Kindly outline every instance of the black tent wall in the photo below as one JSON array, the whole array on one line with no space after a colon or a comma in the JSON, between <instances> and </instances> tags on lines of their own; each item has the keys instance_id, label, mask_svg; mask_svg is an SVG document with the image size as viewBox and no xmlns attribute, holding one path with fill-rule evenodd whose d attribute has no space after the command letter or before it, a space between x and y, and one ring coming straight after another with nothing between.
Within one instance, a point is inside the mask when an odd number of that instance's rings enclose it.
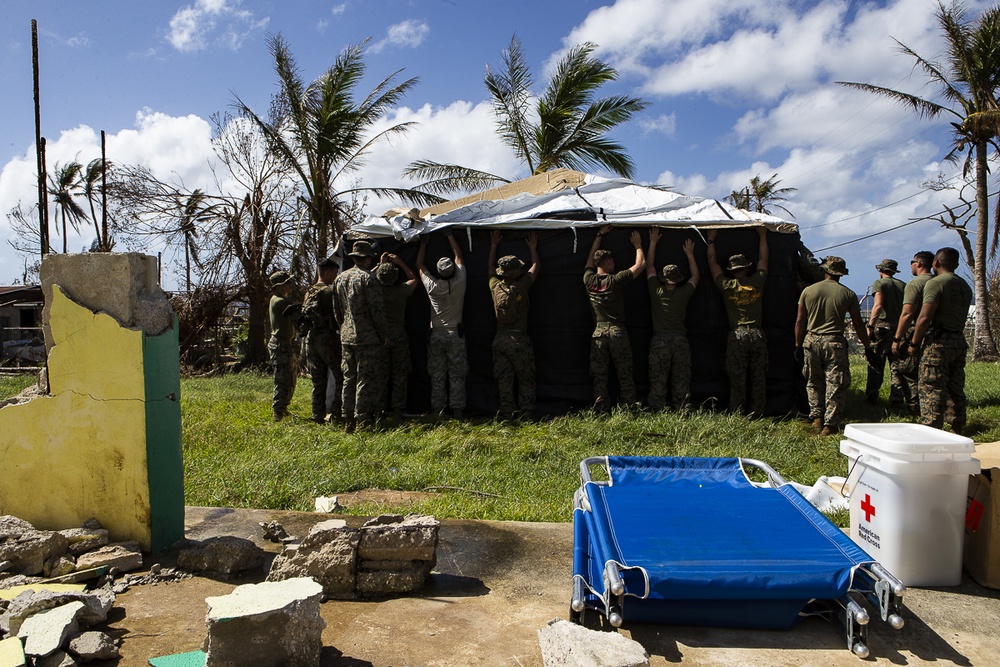
<instances>
[{"instance_id":1,"label":"black tent wall","mask_svg":"<svg viewBox=\"0 0 1000 667\"><path fill-rule=\"evenodd\" d=\"M537 229L541 272L530 294L529 330L536 358L537 413L553 415L588 406L594 398L589 369L590 339L594 324L582 279L587 254L598 229L592 228ZM692 351L692 403L726 408L730 391L724 365L728 328L727 317L719 290L711 280L705 256L705 242L691 228L662 231L656 254L656 268L675 262L687 274L687 262L681 247L685 239L693 238L701 279L690 303L687 316L688 337ZM785 415L795 408L796 367L792 356L798 293L796 263L799 235L768 232L769 271L764 294L764 323L769 349L766 414ZM467 411L476 414L494 414L499 406L498 391L493 377L491 345L496 325L487 279L495 267L487 267L491 229L471 229L471 251L466 228L452 228L463 251L469 278L464 307L464 333L468 350ZM430 385L426 368L429 313L429 301L421 287L408 302L406 322L413 365L409 389L409 411L422 412L430 410ZM647 356L652 332L645 275L626 287L627 326L632 347L638 396L644 398L648 390ZM752 262L757 260L758 236L753 227L720 230L716 251L723 266L730 255L743 252ZM617 271L631 266L635 260L629 228L616 227L603 238L602 247L614 253ZM504 228L497 256L515 254L528 264L530 255L525 240L528 229ZM417 241L406 244L390 238L372 239L378 252L395 252L416 271ZM432 269L438 258L451 253L447 241L440 232L428 234L426 265ZM648 229L639 228L644 249L648 248ZM611 393L617 393L617 382L612 372Z\"/></svg>"}]
</instances>

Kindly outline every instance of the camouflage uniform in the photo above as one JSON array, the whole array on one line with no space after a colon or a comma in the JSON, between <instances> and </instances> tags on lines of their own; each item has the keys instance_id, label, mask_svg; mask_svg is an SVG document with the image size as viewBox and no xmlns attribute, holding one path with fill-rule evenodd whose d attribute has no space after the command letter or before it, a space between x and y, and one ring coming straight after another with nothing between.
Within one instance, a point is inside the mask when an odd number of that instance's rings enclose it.
<instances>
[{"instance_id":1,"label":"camouflage uniform","mask_svg":"<svg viewBox=\"0 0 1000 667\"><path fill-rule=\"evenodd\" d=\"M381 368L380 356L384 354L383 343L388 340L388 330L381 286L372 274L357 265L337 276L334 286L335 312L340 325L343 358L342 365L344 379L343 398L343 414L346 419L368 420L380 413L381 409L379 402L384 393L379 372ZM357 241L352 257L362 252L358 248L362 241Z\"/></svg>"},{"instance_id":2,"label":"camouflage uniform","mask_svg":"<svg viewBox=\"0 0 1000 667\"><path fill-rule=\"evenodd\" d=\"M903 399L911 415L920 415L919 394L919 380L920 350L909 346L909 352L906 358L898 362L900 380L902 387ZM915 306L916 312L900 343L901 347L906 346L912 339L916 320L922 305L924 285L933 277L929 272L915 276L905 287L903 304Z\"/></svg>"},{"instance_id":3,"label":"camouflage uniform","mask_svg":"<svg viewBox=\"0 0 1000 667\"><path fill-rule=\"evenodd\" d=\"M692 371L690 346L686 337L685 320L687 306L694 291L692 283L679 284L682 279L679 269L673 265L667 265L664 269L664 278L675 287L662 283L658 276L650 276L646 279L650 300L654 336L650 344L648 364L650 387L647 402L653 410L662 410L666 403L668 381L670 386L671 408L680 409L686 405L689 396Z\"/></svg>"},{"instance_id":4,"label":"camouflage uniform","mask_svg":"<svg viewBox=\"0 0 1000 667\"><path fill-rule=\"evenodd\" d=\"M872 353L868 361L866 388L866 396L869 402L876 402L884 379L885 364L888 360L890 370L890 391L889 402L891 407L902 407L904 403L904 393L903 380L900 374L900 360L891 354L892 345L902 308L905 283L893 277L877 279L871 289L872 294L882 294L882 310L874 327L870 331ZM895 272L896 261L885 260L876 269Z\"/></svg>"},{"instance_id":5,"label":"camouflage uniform","mask_svg":"<svg viewBox=\"0 0 1000 667\"><path fill-rule=\"evenodd\" d=\"M431 402L433 410L440 412L450 405L453 410L462 411L466 404L466 382L468 371L468 362L464 337L460 329L467 281L465 266L454 264L454 273L447 278L437 278L421 272L421 279L431 305L431 333L429 338L427 367L431 383Z\"/></svg>"},{"instance_id":6,"label":"camouflage uniform","mask_svg":"<svg viewBox=\"0 0 1000 667\"><path fill-rule=\"evenodd\" d=\"M762 296L767 274L762 269L742 278L727 278L721 274L716 278L716 284L722 293L731 329L727 341L726 360L725 365L730 387L729 409L734 412L742 412L745 406L751 414L762 415L766 398L766 374L768 362L767 340L762 328ZM749 385L749 402L746 396Z\"/></svg>"},{"instance_id":7,"label":"camouflage uniform","mask_svg":"<svg viewBox=\"0 0 1000 667\"><path fill-rule=\"evenodd\" d=\"M308 328L305 339L306 358L312 384L312 417L314 421L320 422L324 421L328 412L327 407L328 383L332 371L335 387L340 390L342 386L342 373L341 342L333 311L333 287L319 281L308 290L303 303L303 318ZM331 412L336 415L340 414L341 394L338 390Z\"/></svg>"},{"instance_id":8,"label":"camouflage uniform","mask_svg":"<svg viewBox=\"0 0 1000 667\"><path fill-rule=\"evenodd\" d=\"M964 334L964 327L972 297L972 290L964 280L953 273L942 273L929 280L924 287L923 304L934 303L939 304L932 323L923 341L919 369L919 390L921 423L940 429L947 420L956 432L960 432L966 424L967 401L964 390L966 358L968 347Z\"/></svg>"},{"instance_id":9,"label":"camouflage uniform","mask_svg":"<svg viewBox=\"0 0 1000 667\"><path fill-rule=\"evenodd\" d=\"M273 380L274 384L272 405L274 417L279 420L288 414L288 408L295 390L297 375L297 356L296 333L293 318L289 311L296 305L289 299L275 294L271 297L269 308L271 335L268 345L270 359L273 369ZM276 287L292 280L286 272L280 271L271 275L272 286Z\"/></svg>"},{"instance_id":10,"label":"camouflage uniform","mask_svg":"<svg viewBox=\"0 0 1000 667\"><path fill-rule=\"evenodd\" d=\"M535 361L531 339L527 332L527 321L530 304L527 294L533 283L531 276L523 275L511 283L495 276L490 277L489 284L495 308L502 298L510 294L511 311L502 315L497 311L498 322L496 334L492 344L494 376L497 382L500 396L500 412L507 415L512 414L516 409L514 387L517 382L520 410L524 413L534 412L536 391L535 374Z\"/></svg>"},{"instance_id":11,"label":"camouflage uniform","mask_svg":"<svg viewBox=\"0 0 1000 667\"><path fill-rule=\"evenodd\" d=\"M635 404L636 396L633 374L633 361L629 336L625 327L624 286L635 278L629 268L613 274L600 274L588 268L583 276L595 321L595 329L591 338L590 371L594 383L595 406L596 410L608 410L612 406L608 386L611 365L613 364L617 373L620 390L620 401L626 404Z\"/></svg>"},{"instance_id":12,"label":"camouflage uniform","mask_svg":"<svg viewBox=\"0 0 1000 667\"><path fill-rule=\"evenodd\" d=\"M846 316L857 301L857 296L853 291L834 280L823 280L808 287L800 294L799 304L807 313L806 334L803 344L804 361L803 374L807 383L807 392L811 421L819 420L832 431L838 429L842 421L845 407L847 390L850 385L850 368L848 356L848 344L844 333Z\"/></svg>"}]
</instances>

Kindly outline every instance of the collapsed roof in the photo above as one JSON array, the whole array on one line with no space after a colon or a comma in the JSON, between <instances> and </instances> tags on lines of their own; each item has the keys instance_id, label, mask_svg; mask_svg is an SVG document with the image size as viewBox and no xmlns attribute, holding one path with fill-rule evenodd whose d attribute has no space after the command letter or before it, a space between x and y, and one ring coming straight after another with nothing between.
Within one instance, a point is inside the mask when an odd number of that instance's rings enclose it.
<instances>
[{"instance_id":1,"label":"collapsed roof","mask_svg":"<svg viewBox=\"0 0 1000 667\"><path fill-rule=\"evenodd\" d=\"M636 227L649 226L687 228L705 228L763 226L775 232L794 233L799 230L796 224L771 215L742 210L722 201L676 193L664 186L644 185L620 178L607 178L566 169L556 169L541 174L421 210L392 209L381 216L374 216L351 228L351 233L375 237L393 236L399 240L408 241L421 234L440 230L450 226L462 226L564 229L568 227L588 227L606 225Z\"/></svg>"}]
</instances>

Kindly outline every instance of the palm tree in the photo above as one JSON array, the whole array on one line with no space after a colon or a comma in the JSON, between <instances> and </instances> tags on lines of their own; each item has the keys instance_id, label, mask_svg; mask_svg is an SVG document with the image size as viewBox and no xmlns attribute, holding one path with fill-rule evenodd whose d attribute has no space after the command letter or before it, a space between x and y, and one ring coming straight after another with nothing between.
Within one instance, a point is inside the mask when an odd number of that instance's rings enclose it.
<instances>
[{"instance_id":1,"label":"palm tree","mask_svg":"<svg viewBox=\"0 0 1000 667\"><path fill-rule=\"evenodd\" d=\"M536 99L531 94L532 79L520 42L515 35L502 55L503 65L497 73L488 67L484 81L493 101L499 135L533 175L559 167L583 170L597 166L629 179L634 176L635 165L622 146L606 137L610 131L644 109L649 103L639 98L617 95L595 99L596 91L605 84L618 79L617 70L592 55L597 46L588 42L574 47L559 61L541 96ZM489 188L510 179L460 166L421 160L407 166L403 175L425 181L417 188L438 194Z\"/></svg>"},{"instance_id":2,"label":"palm tree","mask_svg":"<svg viewBox=\"0 0 1000 667\"><path fill-rule=\"evenodd\" d=\"M934 118L942 114L953 116L953 144L945 159L956 162L964 152L963 174L974 171L976 188L977 234L973 262L975 305L975 338L973 348L973 360L996 359L998 355L990 326L987 272L987 240L989 235L988 160L990 146L996 147L996 139L1000 133L1000 8L992 7L974 21L969 19L961 5L954 3L948 8L940 1L936 19L946 39L946 54L943 64L928 60L897 40L900 50L915 60L916 64L940 91L945 103L939 103L907 93L869 84L850 82L839 83L896 101L911 108L919 118Z\"/></svg>"},{"instance_id":3,"label":"palm tree","mask_svg":"<svg viewBox=\"0 0 1000 667\"><path fill-rule=\"evenodd\" d=\"M740 190L734 190L726 199L733 205L741 209L770 215L769 205L779 209L794 218L790 211L778 202L788 201L786 195L794 192L798 189L789 187L783 188L778 187L781 181L776 180L777 174L766 180L761 180L759 174L752 177L748 186Z\"/></svg>"},{"instance_id":4,"label":"palm tree","mask_svg":"<svg viewBox=\"0 0 1000 667\"><path fill-rule=\"evenodd\" d=\"M178 200L177 205L179 210L177 215L178 227L173 233L180 236L184 246L185 256L186 292L191 293L191 261L195 262L196 266L200 266L197 241L199 224L211 218L215 213L215 205L207 203L208 196L201 189L197 189L185 198Z\"/></svg>"},{"instance_id":5,"label":"palm tree","mask_svg":"<svg viewBox=\"0 0 1000 667\"><path fill-rule=\"evenodd\" d=\"M430 204L438 202L440 198L406 189L392 188L356 188L336 191L337 180L362 166L369 150L382 139L406 132L412 126L410 122L396 124L368 136L371 130L418 81L415 77L396 83L400 70L383 79L359 103L354 100L356 88L365 74L364 43L347 47L331 67L311 84L306 84L285 40L279 34L268 37L268 47L274 59L279 86L276 102L276 118L272 121L264 120L237 97L237 107L263 131L272 149L284 158L293 168L304 191L303 199L313 228L318 258L327 256L329 233L340 234L346 229L344 196L363 189L381 196L395 196Z\"/></svg>"},{"instance_id":6,"label":"palm tree","mask_svg":"<svg viewBox=\"0 0 1000 667\"><path fill-rule=\"evenodd\" d=\"M75 231L79 232L79 220L86 220L86 214L75 199L81 187L81 174L83 170L82 164L74 160L62 166L56 163L53 173L49 175L49 194L54 197L54 201L61 219L63 240L63 253L68 253L67 230L67 220Z\"/></svg>"},{"instance_id":7,"label":"palm tree","mask_svg":"<svg viewBox=\"0 0 1000 667\"><path fill-rule=\"evenodd\" d=\"M96 216L95 201L100 193L100 185L106 168L104 160L100 158L95 158L88 163L82 174L81 180L82 192L88 201L90 209L92 221L95 227L98 241L98 246L104 251L110 251L110 248L104 248L104 241L102 237L101 223Z\"/></svg>"}]
</instances>

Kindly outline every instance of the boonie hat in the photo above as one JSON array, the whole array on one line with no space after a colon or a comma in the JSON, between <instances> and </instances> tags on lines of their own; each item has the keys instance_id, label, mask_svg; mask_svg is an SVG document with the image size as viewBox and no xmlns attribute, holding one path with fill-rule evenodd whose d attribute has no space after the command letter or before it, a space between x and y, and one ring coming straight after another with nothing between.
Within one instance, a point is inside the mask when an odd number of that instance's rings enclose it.
<instances>
[{"instance_id":1,"label":"boonie hat","mask_svg":"<svg viewBox=\"0 0 1000 667\"><path fill-rule=\"evenodd\" d=\"M288 272L283 270L278 270L269 275L269 279L271 287L274 288L288 283L292 281L292 279Z\"/></svg>"},{"instance_id":2,"label":"boonie hat","mask_svg":"<svg viewBox=\"0 0 1000 667\"><path fill-rule=\"evenodd\" d=\"M395 283L399 273L398 269L394 264L388 263L380 263L375 271L375 274L380 283L385 286L389 286Z\"/></svg>"},{"instance_id":3,"label":"boonie hat","mask_svg":"<svg viewBox=\"0 0 1000 667\"><path fill-rule=\"evenodd\" d=\"M899 273L897 261L892 259L883 259L879 264L874 267L881 272L894 274Z\"/></svg>"},{"instance_id":4,"label":"boonie hat","mask_svg":"<svg viewBox=\"0 0 1000 667\"><path fill-rule=\"evenodd\" d=\"M834 276L844 276L849 274L844 258L833 256L826 257L820 267L827 273Z\"/></svg>"},{"instance_id":5,"label":"boonie hat","mask_svg":"<svg viewBox=\"0 0 1000 667\"><path fill-rule=\"evenodd\" d=\"M446 279L451 277L455 271L455 264L451 257L443 257L437 261L436 266L437 271L440 277Z\"/></svg>"},{"instance_id":6,"label":"boonie hat","mask_svg":"<svg viewBox=\"0 0 1000 667\"><path fill-rule=\"evenodd\" d=\"M350 257L359 258L364 257L375 258L376 255L370 243L364 240L359 240L354 243L352 252L348 254Z\"/></svg>"},{"instance_id":7,"label":"boonie hat","mask_svg":"<svg viewBox=\"0 0 1000 667\"><path fill-rule=\"evenodd\" d=\"M684 278L679 266L672 264L666 264L662 270L662 276L667 283L673 284L677 284L683 281Z\"/></svg>"},{"instance_id":8,"label":"boonie hat","mask_svg":"<svg viewBox=\"0 0 1000 667\"><path fill-rule=\"evenodd\" d=\"M513 275L524 267L524 262L512 254L503 257L498 260L498 268L495 270L498 276L504 277Z\"/></svg>"},{"instance_id":9,"label":"boonie hat","mask_svg":"<svg viewBox=\"0 0 1000 667\"><path fill-rule=\"evenodd\" d=\"M752 263L742 254L736 254L730 257L727 270L731 271L743 269L750 267Z\"/></svg>"}]
</instances>

